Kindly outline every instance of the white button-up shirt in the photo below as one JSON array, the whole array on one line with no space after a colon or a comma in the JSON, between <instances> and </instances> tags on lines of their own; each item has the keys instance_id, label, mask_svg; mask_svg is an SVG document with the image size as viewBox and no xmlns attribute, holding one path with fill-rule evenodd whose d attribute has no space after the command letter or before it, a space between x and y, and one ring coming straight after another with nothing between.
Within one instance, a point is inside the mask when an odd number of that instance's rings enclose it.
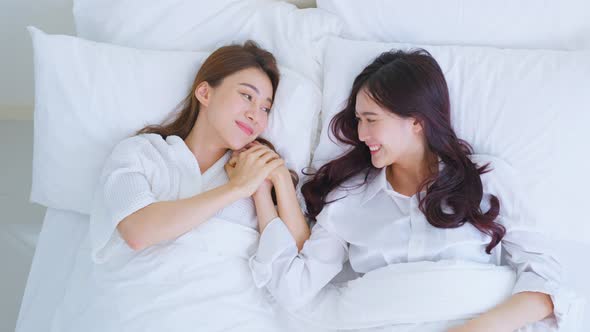
<instances>
[{"instance_id":1,"label":"white button-up shirt","mask_svg":"<svg viewBox=\"0 0 590 332\"><path fill-rule=\"evenodd\" d=\"M269 224L262 234L257 252L249 261L258 287L266 287L284 307L296 309L307 303L340 272L348 260L353 271L360 275L390 264L421 261L459 260L500 265L508 264L517 271L517 281L513 292L532 291L550 294L554 302L556 317L560 320L559 290L561 282L561 267L548 250L550 243L536 229L534 220L527 218L527 207L520 195L521 190L518 179L510 166L501 160L484 155L471 155L472 161L480 166L490 163L492 171L481 175L484 194L481 205L482 212L488 211L490 194L495 195L500 201L500 213L496 221L502 224L507 231L500 244L488 254L484 251L491 238L478 230L469 222L458 228L445 229L432 226L418 207L418 199L416 195L409 197L396 192L387 181L385 169L377 170L367 183L356 189L352 189L355 184L362 183L364 176L358 176L328 196L328 201L338 198L343 198L325 206L318 216L310 237L300 252L284 223L278 217Z\"/></svg>"}]
</instances>

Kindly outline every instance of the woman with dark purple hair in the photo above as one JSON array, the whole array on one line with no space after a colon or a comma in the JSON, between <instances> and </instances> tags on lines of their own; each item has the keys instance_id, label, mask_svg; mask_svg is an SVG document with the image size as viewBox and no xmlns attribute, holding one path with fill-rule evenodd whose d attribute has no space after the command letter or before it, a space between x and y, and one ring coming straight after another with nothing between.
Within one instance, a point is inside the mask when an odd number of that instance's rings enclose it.
<instances>
[{"instance_id":1,"label":"woman with dark purple hair","mask_svg":"<svg viewBox=\"0 0 590 332\"><path fill-rule=\"evenodd\" d=\"M500 257L517 271L517 279L512 296L495 308L457 327L451 331L512 331L555 314L558 323L567 309L560 305L561 266L547 251L546 242L525 217L525 206L515 193L517 180L510 166L496 158L474 154L469 144L457 137L451 125L449 93L444 74L433 57L423 49L409 52L393 51L381 54L356 77L346 107L331 120L330 128L336 140L350 146L346 153L321 167L302 188L307 208L307 216L315 222L311 235L300 252L289 230L278 218L259 221L262 234L257 252L249 261L258 287L266 287L283 306L294 311L310 302L343 268L348 260L353 271L360 275L391 264L422 261L458 260L501 265Z\"/></svg>"}]
</instances>

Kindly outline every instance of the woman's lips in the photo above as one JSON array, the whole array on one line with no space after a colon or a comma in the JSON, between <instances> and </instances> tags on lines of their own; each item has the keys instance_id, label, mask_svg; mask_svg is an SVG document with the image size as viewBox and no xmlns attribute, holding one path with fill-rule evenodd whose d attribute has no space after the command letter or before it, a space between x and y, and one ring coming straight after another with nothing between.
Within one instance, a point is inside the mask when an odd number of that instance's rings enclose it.
<instances>
[{"instance_id":1,"label":"woman's lips","mask_svg":"<svg viewBox=\"0 0 590 332\"><path fill-rule=\"evenodd\" d=\"M251 136L253 133L254 132L252 128L246 124L240 121L236 121L236 123L241 130L249 136Z\"/></svg>"}]
</instances>

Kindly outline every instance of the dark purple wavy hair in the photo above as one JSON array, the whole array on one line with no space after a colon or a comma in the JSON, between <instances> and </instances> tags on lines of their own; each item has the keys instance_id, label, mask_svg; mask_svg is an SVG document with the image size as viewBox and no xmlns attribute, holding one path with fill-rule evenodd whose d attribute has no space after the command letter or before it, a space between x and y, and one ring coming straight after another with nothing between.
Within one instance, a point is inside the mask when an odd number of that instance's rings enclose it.
<instances>
[{"instance_id":1,"label":"dark purple wavy hair","mask_svg":"<svg viewBox=\"0 0 590 332\"><path fill-rule=\"evenodd\" d=\"M480 231L490 236L492 241L485 247L488 254L502 239L505 234L505 228L495 221L499 213L500 207L498 198L492 195L490 199L490 209L484 213L479 207L483 197L483 190L480 175L489 171L489 164L479 167L472 162L469 157L473 152L469 144L456 136L450 121L450 102L447 84L443 72L434 58L426 51L421 49L410 51L394 51L382 53L355 78L346 107L331 120L330 129L334 137L352 148L346 154L324 165L312 175L311 179L301 187L307 206L307 216L314 221L325 205L334 201L327 201L328 194L358 174L364 175L364 185L377 171L372 164L369 149L358 137L355 109L357 94L363 89L380 106L404 118L412 117L421 122L429 150L439 157L444 166L441 171L425 180L421 185L418 192L427 187L426 194L419 198L419 207L430 224L439 228L457 228L469 222ZM450 212L443 211L443 203L452 208Z\"/></svg>"}]
</instances>

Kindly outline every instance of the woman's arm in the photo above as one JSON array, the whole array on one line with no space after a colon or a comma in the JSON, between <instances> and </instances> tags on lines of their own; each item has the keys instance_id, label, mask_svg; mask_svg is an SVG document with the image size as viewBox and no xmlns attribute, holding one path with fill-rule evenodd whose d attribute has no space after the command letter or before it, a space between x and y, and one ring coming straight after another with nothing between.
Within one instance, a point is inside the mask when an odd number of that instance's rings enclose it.
<instances>
[{"instance_id":1,"label":"woman's arm","mask_svg":"<svg viewBox=\"0 0 590 332\"><path fill-rule=\"evenodd\" d=\"M286 167L278 167L271 175L271 180L275 189L277 199L278 213L279 216L283 221L293 236L299 250L301 250L305 242L310 236L310 230L298 201L295 187L291 178L291 175Z\"/></svg>"},{"instance_id":2,"label":"woman's arm","mask_svg":"<svg viewBox=\"0 0 590 332\"><path fill-rule=\"evenodd\" d=\"M482 332L486 331L493 332L511 332L529 324L543 319L550 315L553 311L553 303L549 295L543 293L533 292L522 292L513 295L505 302L478 317L471 320L460 326L451 329L449 332Z\"/></svg>"},{"instance_id":3,"label":"woman's arm","mask_svg":"<svg viewBox=\"0 0 590 332\"><path fill-rule=\"evenodd\" d=\"M553 313L557 319L558 327L565 318L568 304L563 299L564 294L561 293L562 268L559 262L552 253L551 242L546 236L535 230L508 230L501 243L505 261L518 273L512 296L497 307L466 323L466 327L459 327L452 332L467 331L514 331L528 324L542 320Z\"/></svg>"},{"instance_id":4,"label":"woman's arm","mask_svg":"<svg viewBox=\"0 0 590 332\"><path fill-rule=\"evenodd\" d=\"M133 250L141 250L151 245L167 240L173 239L189 231L210 218L222 208L240 199L243 195L240 190L228 182L227 184L192 197L180 200L155 202L139 210L125 218L118 224L117 228L121 236Z\"/></svg>"},{"instance_id":5,"label":"woman's arm","mask_svg":"<svg viewBox=\"0 0 590 332\"><path fill-rule=\"evenodd\" d=\"M255 205L256 213L258 221L259 231L261 234L268 224L274 219L278 217L278 213L273 202L272 197L272 188L273 186L271 180L265 180L256 192L252 195Z\"/></svg>"},{"instance_id":6,"label":"woman's arm","mask_svg":"<svg viewBox=\"0 0 590 332\"><path fill-rule=\"evenodd\" d=\"M271 180L265 181L253 196L256 208L259 225L259 230L261 234L268 224L274 219L278 217L283 221L295 241L299 251L302 249L305 242L310 236L310 230L298 202L294 186L288 169L284 167L278 167L271 175ZM277 200L278 212L274 205L271 192L274 185Z\"/></svg>"},{"instance_id":7,"label":"woman's arm","mask_svg":"<svg viewBox=\"0 0 590 332\"><path fill-rule=\"evenodd\" d=\"M260 238L257 252L250 258L250 266L256 286L260 288L266 287L278 302L289 310L296 310L307 304L342 270L344 262L348 259L348 244L334 234L326 230L318 223L314 226L309 239L305 242L305 246L299 251L292 235L281 218L274 218L266 227Z\"/></svg>"},{"instance_id":8,"label":"woman's arm","mask_svg":"<svg viewBox=\"0 0 590 332\"><path fill-rule=\"evenodd\" d=\"M182 200L155 202L131 214L118 223L117 228L122 237L132 249L139 250L160 242L173 239L189 231L210 218L222 208L242 198L251 196L254 192L273 170L283 165L284 161L280 159L275 159L274 154L261 147L253 147L240 155L235 166L231 168L232 175L228 183L212 190Z\"/></svg>"}]
</instances>

